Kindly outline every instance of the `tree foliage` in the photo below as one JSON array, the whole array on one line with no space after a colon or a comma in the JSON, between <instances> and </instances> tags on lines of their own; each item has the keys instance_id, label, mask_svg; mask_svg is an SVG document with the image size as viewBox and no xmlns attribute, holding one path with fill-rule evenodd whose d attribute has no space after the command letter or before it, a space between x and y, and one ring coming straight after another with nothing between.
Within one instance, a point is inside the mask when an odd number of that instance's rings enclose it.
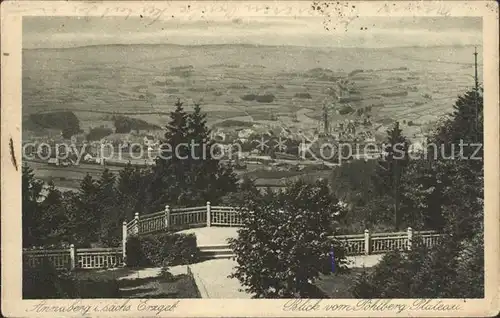
<instances>
[{"instance_id":1,"label":"tree foliage","mask_svg":"<svg viewBox=\"0 0 500 318\"><path fill-rule=\"evenodd\" d=\"M383 259L374 267L374 271L370 274L364 273L358 276L352 288L354 298L484 298L484 256L483 252L484 246L482 234L476 234L473 239L461 242L450 236L445 237L439 244L430 248L421 243L416 244L412 250L403 252L399 251L394 251L384 255Z\"/></svg>"},{"instance_id":2,"label":"tree foliage","mask_svg":"<svg viewBox=\"0 0 500 318\"><path fill-rule=\"evenodd\" d=\"M216 203L227 193L236 190L236 178L231 167L223 166L217 158L215 148L209 137L210 132L206 124L206 115L201 112L201 107L196 104L193 112L189 115L185 111L182 102L177 101L176 108L170 115L171 119L166 128L165 138L161 156L157 158L152 174L152 182L149 188L152 196L152 206L156 209L162 209L165 204L174 205L187 205L204 204L207 200Z\"/></svg>"},{"instance_id":3,"label":"tree foliage","mask_svg":"<svg viewBox=\"0 0 500 318\"><path fill-rule=\"evenodd\" d=\"M483 222L476 217L482 214L483 209L484 185L483 173L484 169L483 154L482 149L473 158L472 154L482 145L483 140L482 129L483 125L482 120L483 101L481 95L476 95L476 91L470 91L459 97L454 106L454 112L449 118L442 122L428 138L429 142L427 152L422 154L421 159L411 161L404 179L404 207L406 215L416 214L420 216L420 224L424 226L442 230L455 235L456 239L470 238L473 234L478 222ZM459 145L461 141L467 144L475 144L479 146L463 147L462 154ZM476 105L478 110L476 124ZM447 151L448 155L442 155Z\"/></svg>"},{"instance_id":4,"label":"tree foliage","mask_svg":"<svg viewBox=\"0 0 500 318\"><path fill-rule=\"evenodd\" d=\"M86 139L89 141L97 141L112 134L113 132L113 130L109 128L105 127L95 127L97 128L92 128L86 136Z\"/></svg>"},{"instance_id":5,"label":"tree foliage","mask_svg":"<svg viewBox=\"0 0 500 318\"><path fill-rule=\"evenodd\" d=\"M37 126L42 128L51 129L57 129L61 130L63 138L68 139L73 135L77 134L81 131L79 119L77 117L73 112L67 111L59 111L57 112L43 113L39 113L30 115L29 120Z\"/></svg>"},{"instance_id":6,"label":"tree foliage","mask_svg":"<svg viewBox=\"0 0 500 318\"><path fill-rule=\"evenodd\" d=\"M206 116L199 105L195 105L193 114L186 114L182 103L178 100L165 134L165 142L175 149L176 145L194 143L199 146L193 148L181 147L179 155L168 158L167 150L164 149L163 158L158 158L154 168L139 168L128 164L117 176L105 168L97 180L88 174L81 182L78 193L60 192L52 185L46 185L35 178L32 169L23 166L23 243L26 247L53 244L74 244L82 247L97 243L106 246L118 246L121 241L122 222L131 219L136 212L143 213L156 212L163 209L166 204L173 206L203 204L207 201L217 203L228 193L237 190L236 178L230 167L222 166L210 150L212 146L209 136L210 132L206 124Z\"/></svg>"},{"instance_id":7,"label":"tree foliage","mask_svg":"<svg viewBox=\"0 0 500 318\"><path fill-rule=\"evenodd\" d=\"M23 246L26 247L35 245L37 240L40 235L39 215L41 214L41 208L39 202L42 196L43 182L36 180L32 169L25 165L23 165L22 170L22 211L23 233Z\"/></svg>"},{"instance_id":8,"label":"tree foliage","mask_svg":"<svg viewBox=\"0 0 500 318\"><path fill-rule=\"evenodd\" d=\"M325 182L318 182L314 184L309 184L299 180L284 191L275 193L269 192L249 200L241 210L244 226L238 232L238 237L230 240L230 244L236 255L237 266L231 277L237 278L247 291L257 298L270 298L311 297L312 283L320 274L331 271L330 254L333 245L337 267L340 271L345 265L344 252L340 243L334 240L330 241L327 237L332 234L331 221L340 218L340 207Z\"/></svg>"},{"instance_id":9,"label":"tree foliage","mask_svg":"<svg viewBox=\"0 0 500 318\"><path fill-rule=\"evenodd\" d=\"M138 118L133 118L125 116L113 116L113 120L116 131L116 133L129 133L133 130L137 131L140 130L153 130L161 128Z\"/></svg>"},{"instance_id":10,"label":"tree foliage","mask_svg":"<svg viewBox=\"0 0 500 318\"><path fill-rule=\"evenodd\" d=\"M377 187L381 192L389 195L392 199L394 222L394 227L396 231L400 228L401 216L400 206L401 204L401 184L405 169L408 164L409 159L408 154L408 139L402 135L402 131L399 127L399 122L396 122L393 128L387 131L387 143L384 150L383 160L379 161L378 176L377 180L379 181Z\"/></svg>"},{"instance_id":11,"label":"tree foliage","mask_svg":"<svg viewBox=\"0 0 500 318\"><path fill-rule=\"evenodd\" d=\"M447 234L438 245L431 247L419 245L407 252L393 252L385 255L372 274L362 275L353 288L353 294L360 298L484 298L484 206L483 201L484 193L482 152L478 153L478 158L470 158L471 151L465 151L461 154L452 149L462 141L472 144L482 144L482 98L473 91L460 96L454 106L454 113L437 128L435 133L429 136L429 141L438 147L438 154L444 149L454 156L434 156L435 152L421 154L423 158L410 161L406 170L402 190L404 215L413 222L425 227L433 227Z\"/></svg>"},{"instance_id":12,"label":"tree foliage","mask_svg":"<svg viewBox=\"0 0 500 318\"><path fill-rule=\"evenodd\" d=\"M377 170L379 165L374 161L357 160L353 160L333 169L330 179L330 183L332 190L337 197L347 205L347 211L345 217L341 220L342 230L354 233L361 233L366 229L374 229L374 227L389 227L392 223L393 219L389 209L390 203L390 198L386 195L382 195L377 187L376 179L378 178Z\"/></svg>"},{"instance_id":13,"label":"tree foliage","mask_svg":"<svg viewBox=\"0 0 500 318\"><path fill-rule=\"evenodd\" d=\"M74 213L70 210L71 206L66 204L72 198L71 194L63 193L56 189L52 183L46 185L41 181L36 179L32 169L23 164L22 171L22 217L23 239L23 247L27 247L47 245L57 245L67 243L71 241L75 224L74 222Z\"/></svg>"}]
</instances>

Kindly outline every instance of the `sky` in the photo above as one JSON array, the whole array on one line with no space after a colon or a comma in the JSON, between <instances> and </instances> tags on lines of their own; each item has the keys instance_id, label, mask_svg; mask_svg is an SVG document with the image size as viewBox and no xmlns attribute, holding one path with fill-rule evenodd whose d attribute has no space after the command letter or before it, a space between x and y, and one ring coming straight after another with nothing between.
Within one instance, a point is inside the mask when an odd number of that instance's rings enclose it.
<instances>
[{"instance_id":1,"label":"sky","mask_svg":"<svg viewBox=\"0 0 500 318\"><path fill-rule=\"evenodd\" d=\"M175 18L154 21L146 18L134 17L92 17L88 18L78 17L23 17L23 48L52 48L107 44L177 44L184 45L229 44L284 45L322 47L366 47L433 46L456 45L480 45L482 41L482 22L480 17L361 17L351 21L347 26L341 21L333 21L327 24L329 30L325 29L324 19L320 17L248 17L223 20L183 20Z\"/></svg>"}]
</instances>

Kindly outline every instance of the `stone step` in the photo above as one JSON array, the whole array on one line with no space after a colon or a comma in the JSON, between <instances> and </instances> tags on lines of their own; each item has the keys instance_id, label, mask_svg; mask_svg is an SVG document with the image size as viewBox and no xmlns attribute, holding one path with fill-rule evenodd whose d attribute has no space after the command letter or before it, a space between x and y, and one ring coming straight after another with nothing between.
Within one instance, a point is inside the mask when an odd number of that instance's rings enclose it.
<instances>
[{"instance_id":1,"label":"stone step","mask_svg":"<svg viewBox=\"0 0 500 318\"><path fill-rule=\"evenodd\" d=\"M201 257L204 259L219 259L223 258L228 259L233 257L235 253L231 250L227 244L219 244L221 245L217 245L201 246L199 248L201 253Z\"/></svg>"},{"instance_id":2,"label":"stone step","mask_svg":"<svg viewBox=\"0 0 500 318\"><path fill-rule=\"evenodd\" d=\"M208 250L225 250L230 249L229 245L227 244L214 244L210 245L205 245L199 246L199 248L201 251Z\"/></svg>"},{"instance_id":3,"label":"stone step","mask_svg":"<svg viewBox=\"0 0 500 318\"><path fill-rule=\"evenodd\" d=\"M219 259L231 259L235 256L232 254L209 254L211 255L202 254L201 256L202 260Z\"/></svg>"}]
</instances>

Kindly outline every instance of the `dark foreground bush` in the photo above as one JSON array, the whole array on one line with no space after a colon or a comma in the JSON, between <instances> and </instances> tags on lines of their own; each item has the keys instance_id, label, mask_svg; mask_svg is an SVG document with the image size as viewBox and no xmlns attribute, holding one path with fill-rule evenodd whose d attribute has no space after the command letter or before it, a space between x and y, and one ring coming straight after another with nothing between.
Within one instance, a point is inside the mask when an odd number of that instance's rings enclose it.
<instances>
[{"instance_id":1,"label":"dark foreground bush","mask_svg":"<svg viewBox=\"0 0 500 318\"><path fill-rule=\"evenodd\" d=\"M47 259L42 259L39 265L31 267L25 262L23 265L23 275L22 279L23 287L22 293L24 299L46 299L69 298L72 296L71 287L71 282L63 277L68 276L58 272Z\"/></svg>"},{"instance_id":2,"label":"dark foreground bush","mask_svg":"<svg viewBox=\"0 0 500 318\"><path fill-rule=\"evenodd\" d=\"M468 242L458 242L452 237L446 238L439 244L430 248L424 246L420 244L410 251L402 252L391 252L385 255L379 264L375 266L373 272L361 274L356 280L351 292L355 298L480 298L484 297L484 257L483 252L484 248L482 236L478 235Z\"/></svg>"},{"instance_id":3,"label":"dark foreground bush","mask_svg":"<svg viewBox=\"0 0 500 318\"><path fill-rule=\"evenodd\" d=\"M109 278L105 279L94 279L92 278L80 279L73 273L66 270L56 270L48 260L44 260L37 266L31 267L26 264L23 265L23 299L60 299L83 298L120 298L118 280Z\"/></svg>"},{"instance_id":4,"label":"dark foreground bush","mask_svg":"<svg viewBox=\"0 0 500 318\"><path fill-rule=\"evenodd\" d=\"M127 266L131 267L148 266L172 266L184 264L191 264L199 260L199 250L197 246L196 237L194 234L164 233L137 237L130 237L127 243Z\"/></svg>"},{"instance_id":5,"label":"dark foreground bush","mask_svg":"<svg viewBox=\"0 0 500 318\"><path fill-rule=\"evenodd\" d=\"M121 297L119 289L119 285L117 279L104 279L74 279L74 291L77 298L119 298Z\"/></svg>"}]
</instances>

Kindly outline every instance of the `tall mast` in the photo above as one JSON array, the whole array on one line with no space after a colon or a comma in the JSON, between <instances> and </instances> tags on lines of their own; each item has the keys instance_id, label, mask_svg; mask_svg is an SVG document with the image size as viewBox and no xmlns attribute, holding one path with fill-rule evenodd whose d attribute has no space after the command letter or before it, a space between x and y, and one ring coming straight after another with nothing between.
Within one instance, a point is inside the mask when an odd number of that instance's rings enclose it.
<instances>
[{"instance_id":1,"label":"tall mast","mask_svg":"<svg viewBox=\"0 0 500 318\"><path fill-rule=\"evenodd\" d=\"M479 95L479 91L478 70L477 57L478 53L477 52L477 47L475 47L474 56L474 60L475 74L474 78L475 82L475 95L474 99L475 103L475 120L476 132L478 128L478 104L477 100Z\"/></svg>"},{"instance_id":2,"label":"tall mast","mask_svg":"<svg viewBox=\"0 0 500 318\"><path fill-rule=\"evenodd\" d=\"M329 131L328 122L328 113L327 104L325 103L323 107L323 113L324 127L324 131L325 135L327 135Z\"/></svg>"}]
</instances>

